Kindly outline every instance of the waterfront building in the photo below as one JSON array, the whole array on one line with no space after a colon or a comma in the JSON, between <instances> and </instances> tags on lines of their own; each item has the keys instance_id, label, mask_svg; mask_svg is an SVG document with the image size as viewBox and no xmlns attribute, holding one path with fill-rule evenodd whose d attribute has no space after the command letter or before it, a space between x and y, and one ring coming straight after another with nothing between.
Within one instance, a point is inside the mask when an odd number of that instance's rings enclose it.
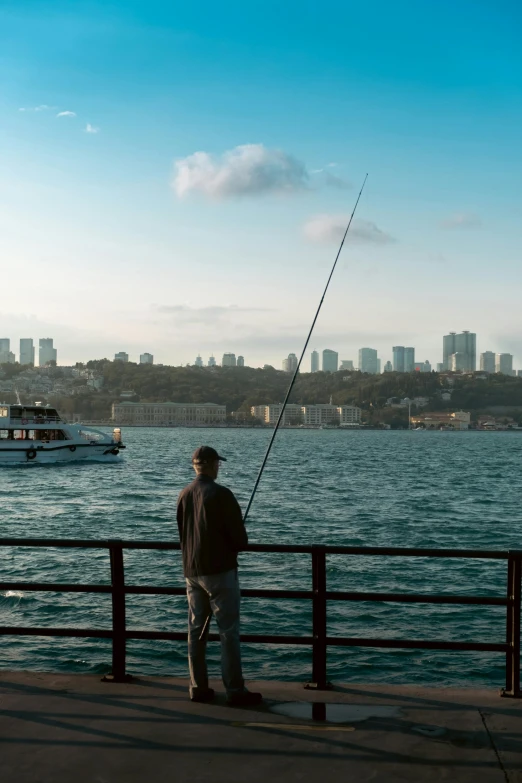
<instances>
[{"instance_id":1,"label":"waterfront building","mask_svg":"<svg viewBox=\"0 0 522 783\"><path fill-rule=\"evenodd\" d=\"M207 364L208 367L215 367L216 365L216 361L214 356L213 355L209 357Z\"/></svg>"},{"instance_id":2,"label":"waterfront building","mask_svg":"<svg viewBox=\"0 0 522 783\"><path fill-rule=\"evenodd\" d=\"M319 363L319 355L318 351L314 350L311 354L311 372L313 373L318 372L320 368Z\"/></svg>"},{"instance_id":3,"label":"waterfront building","mask_svg":"<svg viewBox=\"0 0 522 783\"><path fill-rule=\"evenodd\" d=\"M377 355L377 350L367 347L359 349L359 370L365 373L376 374L380 371L379 361Z\"/></svg>"},{"instance_id":4,"label":"waterfront building","mask_svg":"<svg viewBox=\"0 0 522 783\"><path fill-rule=\"evenodd\" d=\"M416 427L424 427L427 429L434 429L449 428L459 430L465 430L469 429L470 421L470 412L458 411L456 412L435 412L412 415L410 419L411 424Z\"/></svg>"},{"instance_id":5,"label":"waterfront building","mask_svg":"<svg viewBox=\"0 0 522 783\"><path fill-rule=\"evenodd\" d=\"M203 361L200 355L198 355L195 360L194 365L194 366L199 367L203 367Z\"/></svg>"},{"instance_id":6,"label":"waterfront building","mask_svg":"<svg viewBox=\"0 0 522 783\"><path fill-rule=\"evenodd\" d=\"M42 367L49 364L51 362L57 362L57 349L53 347L53 338L41 338L39 341L39 366Z\"/></svg>"},{"instance_id":7,"label":"waterfront building","mask_svg":"<svg viewBox=\"0 0 522 783\"><path fill-rule=\"evenodd\" d=\"M282 361L282 368L284 372L293 373L297 369L298 361L297 357L294 353L290 353L287 358Z\"/></svg>"},{"instance_id":8,"label":"waterfront building","mask_svg":"<svg viewBox=\"0 0 522 783\"><path fill-rule=\"evenodd\" d=\"M244 367L245 365L244 357L240 355L237 358L237 366L240 367Z\"/></svg>"},{"instance_id":9,"label":"waterfront building","mask_svg":"<svg viewBox=\"0 0 522 783\"><path fill-rule=\"evenodd\" d=\"M251 407L251 413L255 418L260 419L263 423L275 425L279 418L283 405L281 402L276 404L271 404L255 406ZM301 405L289 403L286 407L281 424L286 425L297 421L302 422L303 418L302 409Z\"/></svg>"},{"instance_id":10,"label":"waterfront building","mask_svg":"<svg viewBox=\"0 0 522 783\"><path fill-rule=\"evenodd\" d=\"M451 332L443 337L443 360L444 370L451 370L452 366L452 355L459 353L463 355L459 360L462 364L462 370L470 372L476 370L476 334L468 331L464 331L460 333Z\"/></svg>"},{"instance_id":11,"label":"waterfront building","mask_svg":"<svg viewBox=\"0 0 522 783\"><path fill-rule=\"evenodd\" d=\"M385 373L394 371L393 370L393 367L391 361L388 360L385 364L384 367L384 371Z\"/></svg>"},{"instance_id":12,"label":"waterfront building","mask_svg":"<svg viewBox=\"0 0 522 783\"><path fill-rule=\"evenodd\" d=\"M123 351L119 351L121 352L116 353L114 357L114 361L120 361L126 363L128 363L129 359L129 354Z\"/></svg>"},{"instance_id":13,"label":"waterfront building","mask_svg":"<svg viewBox=\"0 0 522 783\"><path fill-rule=\"evenodd\" d=\"M490 351L486 351L480 354L480 370L486 372L491 373L495 373L496 369L496 356L494 352Z\"/></svg>"},{"instance_id":14,"label":"waterfront building","mask_svg":"<svg viewBox=\"0 0 522 783\"><path fill-rule=\"evenodd\" d=\"M213 403L143 403L122 401L112 404L112 418L115 423L123 425L160 426L175 426L214 425L226 423L226 406Z\"/></svg>"},{"instance_id":15,"label":"waterfront building","mask_svg":"<svg viewBox=\"0 0 522 783\"><path fill-rule=\"evenodd\" d=\"M318 426L328 424L334 424L339 423L339 415L338 406L331 404L314 404L312 405L306 405L302 406L302 411L304 424L307 425Z\"/></svg>"},{"instance_id":16,"label":"waterfront building","mask_svg":"<svg viewBox=\"0 0 522 783\"><path fill-rule=\"evenodd\" d=\"M322 372L337 372L338 368L338 352L328 349L324 349L322 353Z\"/></svg>"},{"instance_id":17,"label":"waterfront building","mask_svg":"<svg viewBox=\"0 0 522 783\"><path fill-rule=\"evenodd\" d=\"M354 371L354 365L353 360L342 360L340 366L340 370L345 370Z\"/></svg>"},{"instance_id":18,"label":"waterfront building","mask_svg":"<svg viewBox=\"0 0 522 783\"><path fill-rule=\"evenodd\" d=\"M310 426L318 426L332 424L339 424L343 426L351 426L360 424L362 411L358 407L351 405L338 406L331 404L300 405L289 403L285 410L282 421L282 425L294 424L298 422ZM282 403L252 406L251 411L252 416L267 424L275 425L279 419L283 405Z\"/></svg>"},{"instance_id":19,"label":"waterfront building","mask_svg":"<svg viewBox=\"0 0 522 783\"><path fill-rule=\"evenodd\" d=\"M152 354L146 352L140 355L140 364L153 364L154 362L154 358Z\"/></svg>"},{"instance_id":20,"label":"waterfront building","mask_svg":"<svg viewBox=\"0 0 522 783\"><path fill-rule=\"evenodd\" d=\"M361 420L362 412L359 407L351 405L342 405L337 408L339 416L339 422L340 426L351 426L360 424Z\"/></svg>"},{"instance_id":21,"label":"waterfront building","mask_svg":"<svg viewBox=\"0 0 522 783\"><path fill-rule=\"evenodd\" d=\"M501 353L496 355L495 373L501 373L507 375L513 375L513 356L508 353Z\"/></svg>"},{"instance_id":22,"label":"waterfront building","mask_svg":"<svg viewBox=\"0 0 522 783\"><path fill-rule=\"evenodd\" d=\"M234 367L236 366L236 357L234 353L224 353L222 359L222 366L225 367L225 366Z\"/></svg>"},{"instance_id":23,"label":"waterfront building","mask_svg":"<svg viewBox=\"0 0 522 783\"><path fill-rule=\"evenodd\" d=\"M35 361L35 351L34 342L32 338L20 338L20 358L19 360L21 365L27 365L31 364L34 365Z\"/></svg>"}]
</instances>

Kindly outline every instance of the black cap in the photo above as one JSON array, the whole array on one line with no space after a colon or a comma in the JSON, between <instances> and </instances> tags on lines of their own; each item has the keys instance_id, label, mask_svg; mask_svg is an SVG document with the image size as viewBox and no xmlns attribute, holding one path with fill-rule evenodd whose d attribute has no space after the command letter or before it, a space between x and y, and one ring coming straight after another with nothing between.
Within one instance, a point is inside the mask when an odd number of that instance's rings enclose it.
<instances>
[{"instance_id":1,"label":"black cap","mask_svg":"<svg viewBox=\"0 0 522 783\"><path fill-rule=\"evenodd\" d=\"M213 448L209 446L199 446L195 451L192 456L192 462L196 464L205 464L217 461L226 461L226 458L219 455L217 451Z\"/></svg>"}]
</instances>

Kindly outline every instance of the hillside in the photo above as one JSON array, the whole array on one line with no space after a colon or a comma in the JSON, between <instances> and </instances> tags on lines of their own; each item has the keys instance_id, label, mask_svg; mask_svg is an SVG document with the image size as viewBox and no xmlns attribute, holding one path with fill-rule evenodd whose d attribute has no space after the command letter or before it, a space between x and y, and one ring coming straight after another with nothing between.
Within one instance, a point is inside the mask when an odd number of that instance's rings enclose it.
<instances>
[{"instance_id":1,"label":"hillside","mask_svg":"<svg viewBox=\"0 0 522 783\"><path fill-rule=\"evenodd\" d=\"M77 413L88 419L109 419L112 403L121 399L122 392L134 393L133 401L212 402L226 405L229 413L236 412L248 416L252 405L283 401L291 378L288 374L271 368L227 367L204 368L146 365L98 360L77 367L103 378L103 385L99 392L87 387L87 380L72 380L71 394L50 393L46 401L53 403L66 415ZM301 373L297 380L290 401L302 404L332 402L339 404L356 404L364 410L364 420L370 423L386 422L394 426L404 426L407 410L389 406L390 399L427 397L426 410L464 409L472 412L473 417L488 410L497 409L522 421L522 378L499 375L459 375L431 373L390 373L371 375L356 372L340 371L336 373ZM2 365L3 377L14 379L22 370L19 365ZM49 376L59 378L65 373L61 367L47 369ZM14 401L7 393L5 401Z\"/></svg>"}]
</instances>

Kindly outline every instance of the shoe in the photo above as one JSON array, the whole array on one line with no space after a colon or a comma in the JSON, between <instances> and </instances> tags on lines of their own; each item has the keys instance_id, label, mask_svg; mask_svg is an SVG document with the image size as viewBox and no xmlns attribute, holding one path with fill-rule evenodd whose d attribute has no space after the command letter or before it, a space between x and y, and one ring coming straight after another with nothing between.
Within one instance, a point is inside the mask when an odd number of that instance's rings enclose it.
<instances>
[{"instance_id":1,"label":"shoe","mask_svg":"<svg viewBox=\"0 0 522 783\"><path fill-rule=\"evenodd\" d=\"M190 698L192 702L202 703L206 703L210 702L214 699L215 691L211 688L207 688L209 689L199 691L195 690L191 693Z\"/></svg>"},{"instance_id":2,"label":"shoe","mask_svg":"<svg viewBox=\"0 0 522 783\"><path fill-rule=\"evenodd\" d=\"M243 707L250 706L255 706L261 703L263 698L261 693L246 691L230 695L227 699L227 704L230 706L239 706Z\"/></svg>"}]
</instances>

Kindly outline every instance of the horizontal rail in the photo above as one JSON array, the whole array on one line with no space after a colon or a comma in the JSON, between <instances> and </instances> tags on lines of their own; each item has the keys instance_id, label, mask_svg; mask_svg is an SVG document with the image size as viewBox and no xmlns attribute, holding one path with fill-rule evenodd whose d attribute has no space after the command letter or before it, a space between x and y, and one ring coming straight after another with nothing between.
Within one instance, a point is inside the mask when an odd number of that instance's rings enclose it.
<instances>
[{"instance_id":1,"label":"horizontal rail","mask_svg":"<svg viewBox=\"0 0 522 783\"><path fill-rule=\"evenodd\" d=\"M508 643L459 642L428 640L408 640L381 638L347 637L328 636L325 643L329 646L337 646L416 649L496 652L506 653L511 647ZM103 638L112 639L114 634L111 629L55 628L37 628L21 626L11 626L1 628L1 634L18 636L33 636ZM314 640L312 636L254 634L241 634L241 642L249 644L298 645L312 645ZM188 634L180 632L142 631L129 629L125 633L125 639L130 640L149 640L186 641ZM219 634L209 634L208 641L220 641Z\"/></svg>"},{"instance_id":2,"label":"horizontal rail","mask_svg":"<svg viewBox=\"0 0 522 783\"><path fill-rule=\"evenodd\" d=\"M334 591L326 591L325 596L326 600L360 602L422 603L429 604L512 606L513 599L490 596L436 595L401 593L381 593ZM112 593L112 585L93 584L9 582L0 582L0 590L7 590L33 592L42 592L101 593L108 594ZM314 592L305 590L249 589L241 589L241 596L248 598L261 598L309 600L314 599ZM124 588L125 595L159 595L186 596L186 587L166 587L143 585L129 585Z\"/></svg>"},{"instance_id":3,"label":"horizontal rail","mask_svg":"<svg viewBox=\"0 0 522 783\"><path fill-rule=\"evenodd\" d=\"M347 555L443 558L494 559L522 558L522 550L478 550L456 549L403 548L391 547L366 547L324 546L319 548L326 554L340 554ZM166 541L103 539L66 539L34 538L0 538L0 547L4 547L67 548L86 548L107 549L116 545L123 549L154 550L180 550L180 542ZM242 551L264 553L298 553L310 554L318 548L314 545L250 544Z\"/></svg>"}]
</instances>

